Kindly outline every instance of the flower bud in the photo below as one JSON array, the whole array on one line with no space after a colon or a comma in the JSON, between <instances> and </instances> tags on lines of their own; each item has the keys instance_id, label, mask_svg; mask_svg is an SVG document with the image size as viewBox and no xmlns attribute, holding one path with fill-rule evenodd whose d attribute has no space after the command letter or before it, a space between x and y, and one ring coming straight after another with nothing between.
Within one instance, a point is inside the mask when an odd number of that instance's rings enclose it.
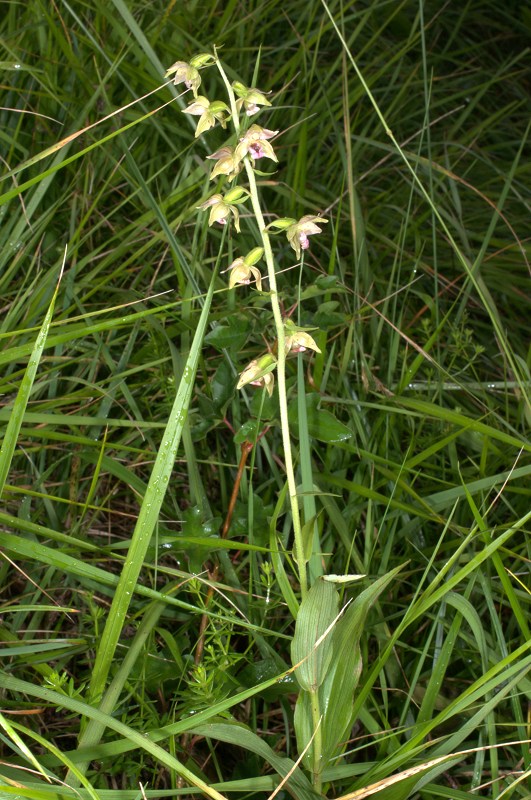
<instances>
[{"instance_id":1,"label":"flower bud","mask_svg":"<svg viewBox=\"0 0 531 800\"><path fill-rule=\"evenodd\" d=\"M190 59L190 65L198 69L205 66L209 66L215 63L215 59L213 55L208 53L201 53L194 56Z\"/></svg>"},{"instance_id":2,"label":"flower bud","mask_svg":"<svg viewBox=\"0 0 531 800\"><path fill-rule=\"evenodd\" d=\"M237 202L241 200L244 196L248 198L248 191L242 187L237 186L231 189L225 194L225 198L226 202L231 203Z\"/></svg>"},{"instance_id":3,"label":"flower bud","mask_svg":"<svg viewBox=\"0 0 531 800\"><path fill-rule=\"evenodd\" d=\"M244 258L245 265L252 266L258 262L262 257L265 250L261 247L256 247L251 250Z\"/></svg>"},{"instance_id":4,"label":"flower bud","mask_svg":"<svg viewBox=\"0 0 531 800\"><path fill-rule=\"evenodd\" d=\"M281 230L285 230L289 228L296 223L296 220L292 218L280 218L270 223L266 226L266 230L274 228Z\"/></svg>"}]
</instances>

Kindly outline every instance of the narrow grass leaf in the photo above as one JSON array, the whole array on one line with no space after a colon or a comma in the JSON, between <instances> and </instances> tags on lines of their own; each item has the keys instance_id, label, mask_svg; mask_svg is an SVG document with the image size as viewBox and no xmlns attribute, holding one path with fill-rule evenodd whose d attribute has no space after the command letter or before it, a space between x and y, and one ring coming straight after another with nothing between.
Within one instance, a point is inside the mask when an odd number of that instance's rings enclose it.
<instances>
[{"instance_id":1,"label":"narrow grass leaf","mask_svg":"<svg viewBox=\"0 0 531 800\"><path fill-rule=\"evenodd\" d=\"M44 320L32 350L29 362L24 375L12 409L10 412L7 427L0 450L0 498L2 495L15 449L19 433L37 372L39 364L45 345L53 313L60 282L61 275ZM64 261L61 273L64 266Z\"/></svg>"},{"instance_id":2,"label":"narrow grass leaf","mask_svg":"<svg viewBox=\"0 0 531 800\"><path fill-rule=\"evenodd\" d=\"M15 678L0 671L0 686L7 691L20 692L32 697L37 697L52 704L58 708L65 708L75 714L96 720L105 727L127 738L138 747L144 750L171 770L173 770L191 785L196 787L206 795L216 800L226 800L221 794L211 787L158 745L149 739L142 733L133 729L120 721L81 701L71 697L62 695L52 690Z\"/></svg>"},{"instance_id":3,"label":"narrow grass leaf","mask_svg":"<svg viewBox=\"0 0 531 800\"><path fill-rule=\"evenodd\" d=\"M211 739L222 741L242 748L258 755L270 764L282 778L289 776L286 786L294 796L302 800L316 800L319 796L312 787L309 781L292 760L277 754L263 739L240 723L232 722L215 722L191 728L190 732L197 735L206 736Z\"/></svg>"},{"instance_id":4,"label":"narrow grass leaf","mask_svg":"<svg viewBox=\"0 0 531 800\"><path fill-rule=\"evenodd\" d=\"M14 745L37 771L44 776L44 777L49 782L49 777L35 756L18 733L6 718L0 712L0 726L5 732Z\"/></svg>"},{"instance_id":5,"label":"narrow grass leaf","mask_svg":"<svg viewBox=\"0 0 531 800\"><path fill-rule=\"evenodd\" d=\"M152 535L156 525L175 460L192 393L203 340L208 320L208 315L214 291L215 271L214 272L183 374L143 501L127 557L118 584L96 656L90 688L91 702L99 702L102 696L127 613ZM98 742L100 734L99 728L89 723L80 742L87 747Z\"/></svg>"}]
</instances>

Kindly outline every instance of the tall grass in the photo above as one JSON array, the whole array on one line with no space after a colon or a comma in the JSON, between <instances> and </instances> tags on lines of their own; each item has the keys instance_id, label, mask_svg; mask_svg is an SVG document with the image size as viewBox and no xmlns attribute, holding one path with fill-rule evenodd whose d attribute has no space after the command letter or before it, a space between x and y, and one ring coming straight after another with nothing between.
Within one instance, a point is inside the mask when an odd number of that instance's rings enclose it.
<instances>
[{"instance_id":1,"label":"tall grass","mask_svg":"<svg viewBox=\"0 0 531 800\"><path fill-rule=\"evenodd\" d=\"M2 89L0 120L1 451L0 455L1 717L1 797L122 799L181 795L250 796L422 798L528 798L529 732L529 389L529 14L524 4L403 2L285 2L81 3L8 3L0 22ZM263 349L271 330L267 297L250 289L229 290L223 271L243 247L257 247L248 203L240 239L209 227L196 207L213 190L205 157L225 142L219 127L194 140L181 89L163 80L169 65L216 46L229 77L271 92L272 108L261 111L260 125L282 131L274 146L280 162L256 177L267 220L321 213L331 221L298 270L286 239L275 238L281 306L299 325L310 327L322 353L287 362L288 413L311 589L303 603L296 565L277 400L251 388L235 391L238 375ZM208 80L222 100L222 80L211 71Z\"/></svg>"}]
</instances>

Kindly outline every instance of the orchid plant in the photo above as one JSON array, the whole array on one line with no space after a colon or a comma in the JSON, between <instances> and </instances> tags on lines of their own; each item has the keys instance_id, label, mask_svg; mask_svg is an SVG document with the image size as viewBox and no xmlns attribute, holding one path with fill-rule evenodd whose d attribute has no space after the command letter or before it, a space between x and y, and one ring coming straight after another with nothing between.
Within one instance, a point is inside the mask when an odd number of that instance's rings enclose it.
<instances>
[{"instance_id":1,"label":"orchid plant","mask_svg":"<svg viewBox=\"0 0 531 800\"><path fill-rule=\"evenodd\" d=\"M294 553L303 600L308 590L307 571L291 443L286 384L286 356L309 351L321 352L307 330L298 327L282 314L277 281L277 268L270 235L284 232L297 260L309 246L309 237L322 232L320 225L327 222L323 217L309 214L300 219L278 218L266 226L256 180L256 162L264 158L278 163L273 141L279 132L248 121L263 109L271 107L271 102L263 91L254 87L248 87L239 81L231 83L214 47L213 54L201 53L188 61L176 61L165 74L177 85L182 84L193 93L193 98L183 113L199 117L195 133L197 138L219 124L222 128L233 127L228 143L206 157L215 162L209 180L224 179L229 188L214 193L198 205L199 209L209 211L208 225L233 225L236 232L240 233L240 205L250 201L262 246L235 258L225 271L229 273L229 289L251 284L255 291L264 292L263 282L267 280L277 340L268 346L267 352L250 362L240 374L236 388L255 386L264 388L271 397L277 383L282 438L294 536ZM217 67L226 89L228 102L209 99L198 91L202 84L202 71L209 66ZM264 258L268 275L263 275L257 265ZM246 177L246 185L233 185L241 175Z\"/></svg>"}]
</instances>

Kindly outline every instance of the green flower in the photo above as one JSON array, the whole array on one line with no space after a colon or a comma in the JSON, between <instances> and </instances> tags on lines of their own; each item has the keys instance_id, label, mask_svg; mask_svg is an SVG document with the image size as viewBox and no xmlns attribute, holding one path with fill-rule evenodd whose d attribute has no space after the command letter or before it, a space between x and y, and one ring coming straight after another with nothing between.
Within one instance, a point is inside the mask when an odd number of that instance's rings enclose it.
<instances>
[{"instance_id":1,"label":"green flower","mask_svg":"<svg viewBox=\"0 0 531 800\"><path fill-rule=\"evenodd\" d=\"M167 78L171 75L174 75L173 81L174 85L178 85L183 82L187 88L192 90L195 98L197 96L197 92L201 82L201 78L197 69L189 63L184 61L177 61L165 72L165 78Z\"/></svg>"},{"instance_id":2,"label":"green flower","mask_svg":"<svg viewBox=\"0 0 531 800\"><path fill-rule=\"evenodd\" d=\"M246 385L251 385L264 387L270 396L272 396L274 387L274 378L273 371L276 367L276 359L271 353L267 353L250 362L240 375L237 387L239 389Z\"/></svg>"},{"instance_id":3,"label":"green flower","mask_svg":"<svg viewBox=\"0 0 531 800\"><path fill-rule=\"evenodd\" d=\"M260 111L260 106L271 106L271 104L263 92L255 88L248 88L242 83L235 81L232 86L239 99L235 102L239 112L243 106L248 117L252 116Z\"/></svg>"},{"instance_id":4,"label":"green flower","mask_svg":"<svg viewBox=\"0 0 531 800\"><path fill-rule=\"evenodd\" d=\"M291 319L287 318L284 320L285 340L285 352L300 353L308 350L312 350L316 352L321 353L320 349L317 345L313 337L309 335L308 330L316 330L313 328L302 328L294 324Z\"/></svg>"},{"instance_id":5,"label":"green flower","mask_svg":"<svg viewBox=\"0 0 531 800\"><path fill-rule=\"evenodd\" d=\"M226 114L231 113L228 107L223 101L216 101L210 102L205 96L196 96L195 101L188 106L182 113L198 116L200 117L196 129L195 136L196 138L206 131L213 127L218 120L224 129L226 126Z\"/></svg>"},{"instance_id":6,"label":"green flower","mask_svg":"<svg viewBox=\"0 0 531 800\"><path fill-rule=\"evenodd\" d=\"M318 216L311 215L307 215L302 217L299 221L292 224L286 229L286 236L291 246L297 254L297 258L301 258L301 251L309 248L309 236L322 232L322 229L315 223L327 223L327 220Z\"/></svg>"},{"instance_id":7,"label":"green flower","mask_svg":"<svg viewBox=\"0 0 531 800\"><path fill-rule=\"evenodd\" d=\"M198 89L201 83L201 79L198 69L212 64L216 61L213 55L206 53L200 53L190 59L190 62L180 61L175 62L165 73L165 78L174 75L173 81L174 85L178 85L183 82L187 88L192 90L195 98L197 95Z\"/></svg>"},{"instance_id":8,"label":"green flower","mask_svg":"<svg viewBox=\"0 0 531 800\"><path fill-rule=\"evenodd\" d=\"M229 288L233 288L238 284L243 285L247 285L254 279L258 290L262 292L262 277L260 271L253 265L263 256L263 248L255 248L246 256L235 259L228 268L231 272L229 280Z\"/></svg>"},{"instance_id":9,"label":"green flower","mask_svg":"<svg viewBox=\"0 0 531 800\"><path fill-rule=\"evenodd\" d=\"M236 158L234 148L227 146L221 148L211 155L207 156L208 159L216 160L217 162L214 167L210 176L210 181L221 175L226 176L229 180L233 180L243 168L243 163Z\"/></svg>"},{"instance_id":10,"label":"green flower","mask_svg":"<svg viewBox=\"0 0 531 800\"><path fill-rule=\"evenodd\" d=\"M247 154L254 160L264 157L264 156L278 163L278 160L271 145L267 140L278 134L278 131L272 131L253 124L244 135L241 139L235 150L236 157L241 161Z\"/></svg>"},{"instance_id":11,"label":"green flower","mask_svg":"<svg viewBox=\"0 0 531 800\"><path fill-rule=\"evenodd\" d=\"M210 208L209 223L210 227L216 222L222 225L227 224L228 220L233 217L235 229L240 233L239 220L239 211L236 204L243 203L248 194L247 190L240 187L235 187L224 195L217 193L213 195L197 207L199 209L205 209Z\"/></svg>"}]
</instances>

